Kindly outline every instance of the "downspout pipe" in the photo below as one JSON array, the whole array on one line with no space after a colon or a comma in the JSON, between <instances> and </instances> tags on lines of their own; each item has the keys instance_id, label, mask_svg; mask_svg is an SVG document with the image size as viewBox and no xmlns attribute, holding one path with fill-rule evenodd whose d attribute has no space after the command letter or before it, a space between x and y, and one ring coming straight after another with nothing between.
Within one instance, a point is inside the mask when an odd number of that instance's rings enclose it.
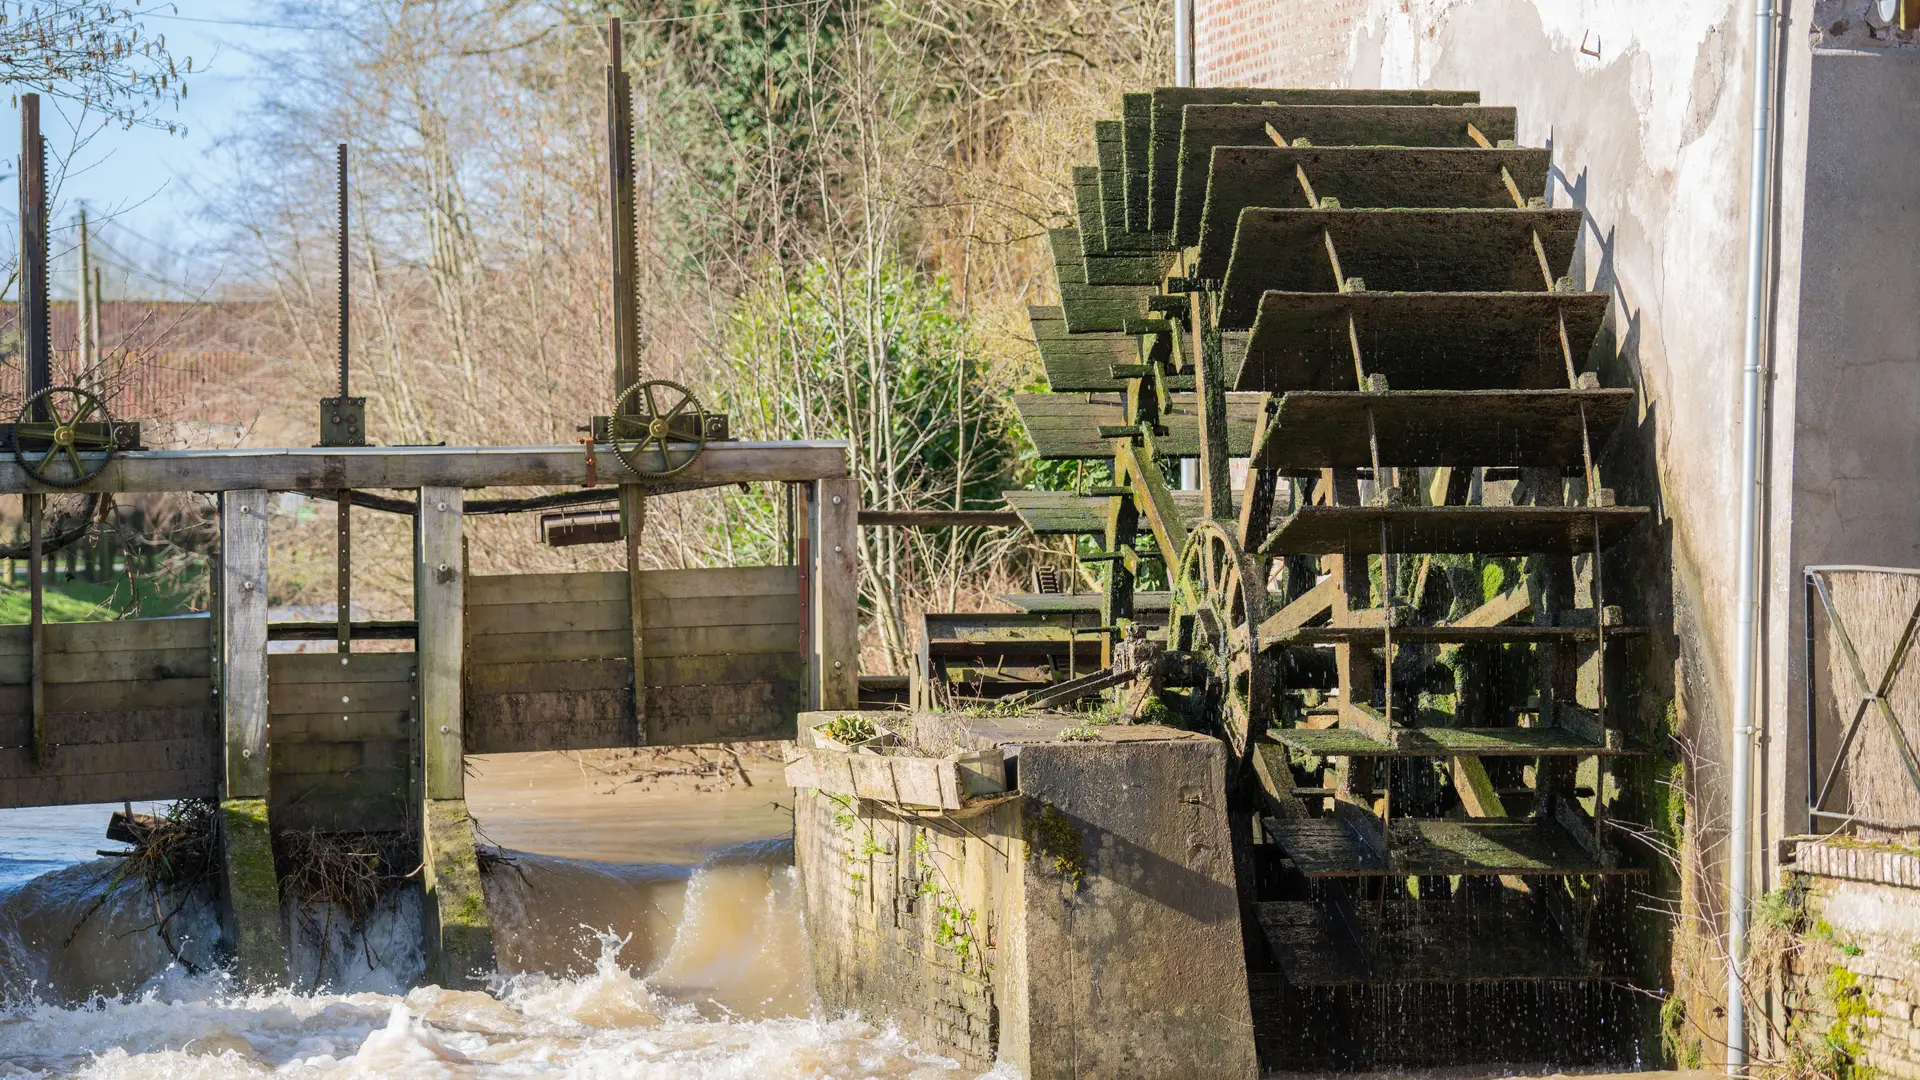
<instances>
[{"instance_id":1,"label":"downspout pipe","mask_svg":"<svg viewBox=\"0 0 1920 1080\"><path fill-rule=\"evenodd\" d=\"M1752 745L1756 733L1755 700L1758 592L1759 502L1765 287L1768 268L1767 235L1771 148L1774 142L1772 98L1775 75L1775 17L1772 0L1755 0L1747 267L1740 472L1740 509L1737 574L1738 601L1731 745L1727 959L1727 1075L1744 1076L1748 1060L1744 967L1750 905L1752 814Z\"/></svg>"},{"instance_id":2,"label":"downspout pipe","mask_svg":"<svg viewBox=\"0 0 1920 1080\"><path fill-rule=\"evenodd\" d=\"M1174 82L1176 86L1189 87L1194 86L1194 0L1174 0Z\"/></svg>"}]
</instances>

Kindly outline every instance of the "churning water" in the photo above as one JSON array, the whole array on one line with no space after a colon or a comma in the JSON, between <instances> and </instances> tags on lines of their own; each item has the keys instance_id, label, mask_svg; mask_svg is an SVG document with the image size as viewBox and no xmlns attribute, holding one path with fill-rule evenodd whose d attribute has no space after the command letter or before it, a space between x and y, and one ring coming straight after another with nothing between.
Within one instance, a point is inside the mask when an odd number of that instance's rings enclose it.
<instances>
[{"instance_id":1,"label":"churning water","mask_svg":"<svg viewBox=\"0 0 1920 1080\"><path fill-rule=\"evenodd\" d=\"M325 950L296 949L293 987L273 993L242 993L212 968L218 913L205 896L188 903L167 924L179 962L151 930L153 897L125 886L86 919L117 863L94 858L110 807L0 812L0 844L0 1078L400 1078L669 1078L961 1080L977 1075L859 1017L825 1017L811 1009L800 898L786 840L749 840L787 831L785 813L761 813L776 793L765 788L727 793L622 792L610 797L580 783L575 765L559 770L504 762L480 782L492 840L566 854L516 854L485 879L502 974L485 993L408 988L418 976L417 905L409 898L356 927L331 926ZM986 1075L1013 1080L1011 1069Z\"/></svg>"},{"instance_id":2,"label":"churning water","mask_svg":"<svg viewBox=\"0 0 1920 1080\"><path fill-rule=\"evenodd\" d=\"M0 960L11 999L0 1011L0 1077L147 1078L309 1077L902 1078L917 1080L974 1075L861 1019L810 1016L803 972L804 950L793 872L766 846L724 854L686 874L671 867L612 868L576 860L521 857L517 868L494 873L488 887L504 967L523 970L497 979L489 993L444 990L239 993L218 974L191 974L146 933L121 934L151 919L133 891L87 920L92 931L64 948L59 941L92 899L110 863L73 865L0 896ZM193 961L216 928L212 910L188 910L175 919L182 955ZM89 984L120 993L64 1003ZM566 921L589 911L618 931ZM366 975L376 981L406 981L375 965Z\"/></svg>"}]
</instances>

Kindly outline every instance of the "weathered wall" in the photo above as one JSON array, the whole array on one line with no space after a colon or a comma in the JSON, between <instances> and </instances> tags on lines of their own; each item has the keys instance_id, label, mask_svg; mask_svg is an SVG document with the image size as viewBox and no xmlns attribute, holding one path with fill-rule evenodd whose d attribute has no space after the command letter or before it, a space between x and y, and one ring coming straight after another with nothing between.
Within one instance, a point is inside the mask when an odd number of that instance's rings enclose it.
<instances>
[{"instance_id":1,"label":"weathered wall","mask_svg":"<svg viewBox=\"0 0 1920 1080\"><path fill-rule=\"evenodd\" d=\"M1635 689L1639 714L1651 721L1673 698L1682 733L1695 755L1692 822L1709 864L1723 842L1733 640L1752 53L1752 4L1746 0L1298 0L1198 0L1197 79L1203 84L1477 88L1486 102L1518 106L1520 143L1554 149L1549 202L1586 209L1590 218L1573 272L1615 299L1597 362L1608 381L1631 382L1642 392L1638 414L1609 448L1604 466L1623 499L1653 504L1658 518L1634 543L1634 567L1672 566L1627 580L1629 609L1661 626ZM1909 255L1920 207L1911 190L1920 150L1904 133L1920 95L1920 69L1911 34L1887 29L1861 0L1783 0L1772 217L1767 428L1762 672L1755 796L1766 830L1753 846L1762 881L1778 882L1774 840L1805 828L1801 742L1800 567L1822 563L1920 564L1920 265ZM1723 866L1696 881L1693 893L1714 918Z\"/></svg>"},{"instance_id":2,"label":"weathered wall","mask_svg":"<svg viewBox=\"0 0 1920 1080\"><path fill-rule=\"evenodd\" d=\"M1016 772L1022 797L972 817L948 820L899 814L870 801L839 798L804 789L796 793L796 859L805 885L808 937L817 992L828 1012L857 1009L977 1069L1005 1059L1032 1080L1120 1077L1165 1080L1253 1077L1256 1068L1224 802L1224 752L1219 741L1155 729L1130 729L1127 742L1021 744Z\"/></svg>"}]
</instances>

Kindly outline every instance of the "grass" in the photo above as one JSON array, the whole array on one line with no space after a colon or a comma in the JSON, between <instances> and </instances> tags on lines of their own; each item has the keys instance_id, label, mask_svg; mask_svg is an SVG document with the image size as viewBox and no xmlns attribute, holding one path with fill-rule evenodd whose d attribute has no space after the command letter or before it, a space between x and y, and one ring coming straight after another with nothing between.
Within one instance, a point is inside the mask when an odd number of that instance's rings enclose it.
<instances>
[{"instance_id":1,"label":"grass","mask_svg":"<svg viewBox=\"0 0 1920 1080\"><path fill-rule=\"evenodd\" d=\"M142 575L138 583L139 611L131 611L134 589L124 571L103 582L88 582L78 575L67 581L64 573L47 572L42 604L46 622L74 622L107 621L128 617L159 617L189 613L195 609L193 601L201 591L207 568L204 561L196 560L188 573L158 577ZM0 580L0 624L22 624L30 621L30 600L23 569L19 577L10 585Z\"/></svg>"}]
</instances>

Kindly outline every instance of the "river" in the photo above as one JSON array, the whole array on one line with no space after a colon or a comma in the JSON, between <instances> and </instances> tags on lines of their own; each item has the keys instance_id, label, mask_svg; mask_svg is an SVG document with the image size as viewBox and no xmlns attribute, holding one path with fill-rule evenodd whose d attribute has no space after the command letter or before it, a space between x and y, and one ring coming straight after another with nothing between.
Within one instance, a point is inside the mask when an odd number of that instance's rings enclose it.
<instances>
[{"instance_id":1,"label":"river","mask_svg":"<svg viewBox=\"0 0 1920 1080\"><path fill-rule=\"evenodd\" d=\"M397 909L352 940L340 935L320 989L311 988L320 965L296 955L296 988L249 995L215 974L191 974L140 928L151 921L150 898L125 888L63 945L114 864L94 858L110 807L80 807L0 813L0 1078L227 1080L231 1078L591 1078L647 1080L926 1080L981 1077L860 1017L822 1017L808 1007L803 929L790 857L790 797L773 762L748 761L745 778L723 786L697 776L641 783L614 762L545 754L474 760L468 800L486 838L510 853L512 864L488 876L487 893L503 973L485 993L405 988L419 957L408 952L406 928L418 912ZM188 961L206 958L217 915L204 903L176 916L177 946ZM1003 1065L983 1077L1012 1080L1019 1074Z\"/></svg>"}]
</instances>

